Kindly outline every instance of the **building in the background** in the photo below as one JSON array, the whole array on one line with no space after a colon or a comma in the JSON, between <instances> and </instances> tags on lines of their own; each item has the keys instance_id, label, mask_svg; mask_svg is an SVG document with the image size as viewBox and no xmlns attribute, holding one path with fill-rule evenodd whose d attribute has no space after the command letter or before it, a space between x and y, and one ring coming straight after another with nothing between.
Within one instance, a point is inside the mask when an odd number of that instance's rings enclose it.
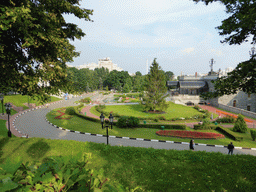
<instances>
[{"instance_id":1,"label":"building in the background","mask_svg":"<svg viewBox=\"0 0 256 192\"><path fill-rule=\"evenodd\" d=\"M110 71L108 72L115 70L119 71L123 71L124 70L116 65L118 64L115 64L111 61L109 57L108 57L104 59L99 59L98 64L94 63L91 63L78 66L77 69L87 68L91 70L94 70L96 68L106 68Z\"/></svg>"},{"instance_id":2,"label":"building in the background","mask_svg":"<svg viewBox=\"0 0 256 192\"><path fill-rule=\"evenodd\" d=\"M227 76L227 73L231 72L234 69L230 67L225 69L225 71L218 70L218 72L214 72L212 67L213 61L212 59L211 66L211 71L206 75L199 75L196 73L193 75L185 75L179 76L178 81L167 81L167 87L169 88L169 92L170 96L168 100L181 104L186 104L190 103L197 104L209 103L214 106L220 107L221 108L239 113L244 110L249 111L256 112L256 94L248 94L240 90L237 94L225 95L213 99L207 100L203 100L200 96L201 93L206 92L214 92L214 81L211 80L216 80L223 76Z\"/></svg>"}]
</instances>

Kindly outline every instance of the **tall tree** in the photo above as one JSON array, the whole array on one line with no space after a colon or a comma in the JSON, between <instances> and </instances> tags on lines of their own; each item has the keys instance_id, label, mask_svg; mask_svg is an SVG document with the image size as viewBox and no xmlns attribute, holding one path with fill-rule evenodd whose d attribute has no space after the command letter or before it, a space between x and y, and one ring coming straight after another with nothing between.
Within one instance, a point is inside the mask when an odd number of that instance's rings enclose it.
<instances>
[{"instance_id":1,"label":"tall tree","mask_svg":"<svg viewBox=\"0 0 256 192\"><path fill-rule=\"evenodd\" d=\"M143 97L142 105L146 111L154 111L158 110L162 111L166 109L168 106L165 99L165 95L167 91L166 82L164 72L156 61L156 57L150 67L150 72L146 77L146 92L144 96Z\"/></svg>"},{"instance_id":2,"label":"tall tree","mask_svg":"<svg viewBox=\"0 0 256 192\"><path fill-rule=\"evenodd\" d=\"M90 15L92 15L92 10L80 8L79 0L1 0L0 5L0 69L1 73L0 78L0 92L6 91L6 88L11 89L23 94L33 95L37 95L41 101L47 99L47 94L57 94L61 90L67 91L72 89L67 78L66 62L72 62L74 57L79 56L79 53L75 51L75 47L68 40L80 39L86 34L73 23L67 23L62 14L72 14L77 17L86 21L90 21ZM39 80L49 82L50 86L46 87L38 85Z\"/></svg>"},{"instance_id":3,"label":"tall tree","mask_svg":"<svg viewBox=\"0 0 256 192\"><path fill-rule=\"evenodd\" d=\"M226 6L226 13L228 13L229 17L223 21L221 26L215 27L220 30L219 34L222 36L228 36L220 43L229 43L229 45L236 44L240 44L249 40L247 38L251 35L252 37L251 45L256 43L256 4L255 0L192 0L198 3L198 2L202 1L207 5L210 3L218 1ZM241 90L248 93L256 93L256 76L255 70L256 64L254 59L256 55L253 55L251 59L247 61L240 63L233 72L229 73L227 77L223 77L215 81L215 92L208 93L204 93L202 96L205 98L210 98L224 95L225 94L234 94Z\"/></svg>"}]
</instances>

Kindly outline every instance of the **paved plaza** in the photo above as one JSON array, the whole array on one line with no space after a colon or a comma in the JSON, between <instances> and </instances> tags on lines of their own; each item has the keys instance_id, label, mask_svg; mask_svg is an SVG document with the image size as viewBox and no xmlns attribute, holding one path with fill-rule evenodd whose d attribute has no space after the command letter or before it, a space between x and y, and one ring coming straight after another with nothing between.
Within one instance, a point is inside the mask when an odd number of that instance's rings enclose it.
<instances>
[{"instance_id":1,"label":"paved plaza","mask_svg":"<svg viewBox=\"0 0 256 192\"><path fill-rule=\"evenodd\" d=\"M100 143L106 143L106 137L102 136L96 136L88 134L80 134L77 132L71 132L66 130L62 130L55 127L47 122L45 117L47 113L56 108L64 107L69 106L77 106L73 103L85 97L91 97L92 100L98 103L102 101L103 97L96 94L90 93L84 95L81 97L76 97L69 100L64 100L57 102L51 103L50 105L41 107L42 108L27 110L14 115L11 118L11 130L13 134L20 137L27 135L30 137L34 137L50 139L54 139L73 140L85 142L86 141ZM163 142L156 140L150 141L146 141L142 139L135 138L131 139L127 138L117 138L114 136L110 136L109 141L109 145L127 146L140 147L160 149L164 149L187 150L189 148L187 143L180 144L168 142ZM227 155L228 149L222 146L208 146L200 145L196 144L195 151L219 152ZM241 149L237 148L234 150L234 154L245 154L256 155L256 150ZM88 111L89 108L85 108L83 112L87 112L87 115L90 114ZM111 130L109 134L111 135Z\"/></svg>"}]
</instances>

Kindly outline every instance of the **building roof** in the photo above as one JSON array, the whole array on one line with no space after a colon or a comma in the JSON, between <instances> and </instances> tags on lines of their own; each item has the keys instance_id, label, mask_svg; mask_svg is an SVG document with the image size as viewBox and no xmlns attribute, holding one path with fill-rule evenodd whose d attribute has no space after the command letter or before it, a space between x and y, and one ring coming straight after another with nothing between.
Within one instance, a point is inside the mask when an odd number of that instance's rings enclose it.
<instances>
[{"instance_id":1,"label":"building roof","mask_svg":"<svg viewBox=\"0 0 256 192\"><path fill-rule=\"evenodd\" d=\"M178 85L178 81L167 81L167 86L177 86Z\"/></svg>"},{"instance_id":2,"label":"building roof","mask_svg":"<svg viewBox=\"0 0 256 192\"><path fill-rule=\"evenodd\" d=\"M206 82L204 81L179 81L178 85L180 88L191 89L199 89L204 87L207 86Z\"/></svg>"}]
</instances>

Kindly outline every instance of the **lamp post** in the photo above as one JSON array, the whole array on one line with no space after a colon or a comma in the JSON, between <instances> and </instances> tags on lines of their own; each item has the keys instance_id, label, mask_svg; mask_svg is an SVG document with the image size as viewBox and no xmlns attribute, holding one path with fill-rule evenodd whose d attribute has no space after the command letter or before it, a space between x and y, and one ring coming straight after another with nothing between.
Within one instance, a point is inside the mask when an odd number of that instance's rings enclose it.
<instances>
[{"instance_id":1,"label":"lamp post","mask_svg":"<svg viewBox=\"0 0 256 192\"><path fill-rule=\"evenodd\" d=\"M250 52L249 50L249 53L253 59L254 55L255 57L256 52L255 51L255 47L252 47Z\"/></svg>"},{"instance_id":2,"label":"lamp post","mask_svg":"<svg viewBox=\"0 0 256 192\"><path fill-rule=\"evenodd\" d=\"M0 98L2 105L2 115L4 115L4 107L3 103L4 101L4 97L1 93Z\"/></svg>"},{"instance_id":3,"label":"lamp post","mask_svg":"<svg viewBox=\"0 0 256 192\"><path fill-rule=\"evenodd\" d=\"M108 125L104 125L104 118L105 118L103 114L104 113L101 113L100 120L101 120L102 128L102 129L106 128L107 136L107 146L109 142L108 143L109 134L108 136L108 131L109 125L107 124ZM113 120L113 116L114 115L110 114L109 119L111 127L110 127L112 130Z\"/></svg>"},{"instance_id":4,"label":"lamp post","mask_svg":"<svg viewBox=\"0 0 256 192\"><path fill-rule=\"evenodd\" d=\"M12 133L11 135L10 127L10 123L9 116L11 111L11 107L12 107L9 103L7 104L8 103L5 104L6 112L8 115L8 137L11 137Z\"/></svg>"}]
</instances>

